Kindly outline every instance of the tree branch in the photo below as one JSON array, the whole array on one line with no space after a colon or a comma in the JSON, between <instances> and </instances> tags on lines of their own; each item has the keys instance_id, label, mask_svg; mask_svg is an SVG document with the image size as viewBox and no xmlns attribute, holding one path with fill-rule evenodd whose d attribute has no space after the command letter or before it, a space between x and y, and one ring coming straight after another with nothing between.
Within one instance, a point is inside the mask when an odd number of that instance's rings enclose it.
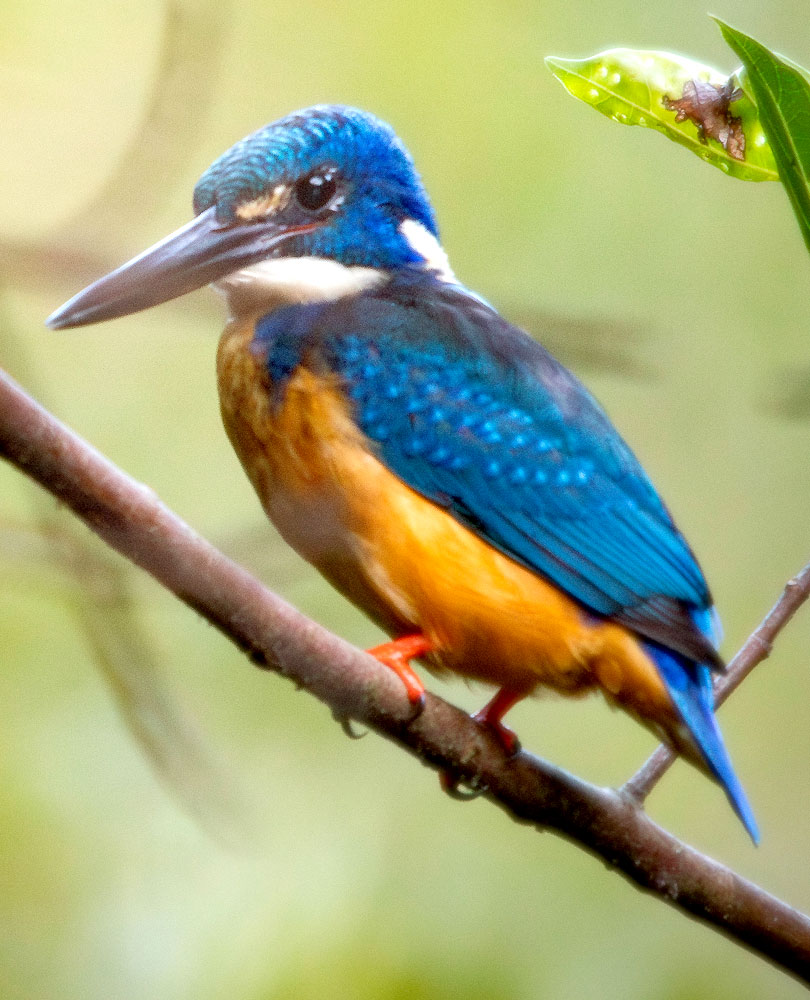
<instances>
[{"instance_id":1,"label":"tree branch","mask_svg":"<svg viewBox=\"0 0 810 1000\"><path fill-rule=\"evenodd\" d=\"M296 611L210 545L167 509L149 489L133 481L34 402L8 377L0 374L0 454L52 493L120 553L143 568L236 643L257 665L277 671L327 704L339 719L356 719L402 747L436 770L447 770L483 790L485 796L517 820L553 830L603 860L634 883L754 951L803 982L810 982L810 919L742 877L687 846L653 823L629 794L590 785L525 752L507 758L498 741L459 710L429 693L423 713L415 720L400 682L388 670Z\"/></svg>"}]
</instances>

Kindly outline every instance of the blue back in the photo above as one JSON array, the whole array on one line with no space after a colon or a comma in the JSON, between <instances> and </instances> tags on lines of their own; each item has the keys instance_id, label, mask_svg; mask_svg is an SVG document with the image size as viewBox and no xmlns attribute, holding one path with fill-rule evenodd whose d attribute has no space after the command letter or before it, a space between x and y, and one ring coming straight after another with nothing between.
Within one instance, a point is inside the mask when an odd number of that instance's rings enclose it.
<instances>
[{"instance_id":1,"label":"blue back","mask_svg":"<svg viewBox=\"0 0 810 1000\"><path fill-rule=\"evenodd\" d=\"M256 344L266 351L272 384L278 394L299 362L342 376L357 422L386 466L415 490L441 506L490 544L562 588L591 612L621 621L642 635L694 659L718 664L713 644L694 623L690 613L712 605L706 582L687 544L640 465L604 413L580 382L529 336L509 324L477 297L414 269L403 269L387 284L355 298L278 310L257 324Z\"/></svg>"}]
</instances>

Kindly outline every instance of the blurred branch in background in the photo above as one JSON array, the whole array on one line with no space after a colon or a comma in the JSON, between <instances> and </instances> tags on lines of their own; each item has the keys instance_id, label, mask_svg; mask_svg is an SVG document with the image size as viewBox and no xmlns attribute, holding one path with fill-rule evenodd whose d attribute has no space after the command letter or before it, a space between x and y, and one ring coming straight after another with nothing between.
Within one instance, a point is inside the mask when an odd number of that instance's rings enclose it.
<instances>
[{"instance_id":1,"label":"blurred branch in background","mask_svg":"<svg viewBox=\"0 0 810 1000\"><path fill-rule=\"evenodd\" d=\"M804 366L791 368L786 368L769 378L759 404L760 409L769 414L789 420L804 421L810 419L810 367Z\"/></svg>"},{"instance_id":2,"label":"blurred branch in background","mask_svg":"<svg viewBox=\"0 0 810 1000\"><path fill-rule=\"evenodd\" d=\"M0 377L0 453L68 506L104 540L148 572L242 648L257 665L273 669L325 702L339 719L357 719L407 750L434 769L454 774L520 821L551 829L599 857L647 891L726 934L803 982L810 982L810 919L667 833L646 817L633 796L590 785L523 751L509 758L498 740L462 712L433 695L427 695L424 711L415 719L400 682L383 666L301 615L197 535L162 504L151 491L132 480L35 403L9 377Z\"/></svg>"},{"instance_id":3,"label":"blurred branch in background","mask_svg":"<svg viewBox=\"0 0 810 1000\"><path fill-rule=\"evenodd\" d=\"M654 381L660 374L656 367L641 357L642 349L650 339L651 327L607 316L585 317L569 317L517 303L506 304L504 310L517 325L525 329L557 358L573 370L601 372L639 381Z\"/></svg>"},{"instance_id":4,"label":"blurred branch in background","mask_svg":"<svg viewBox=\"0 0 810 1000\"><path fill-rule=\"evenodd\" d=\"M239 848L247 846L251 820L247 802L240 791L235 772L212 753L209 736L204 734L168 685L139 617L129 573L125 565L106 556L71 526L63 515L47 516L41 503L37 529L0 522L0 561L13 568L16 564L22 573L56 570L65 602L69 606L91 650L93 662L107 682L124 723L163 784L211 837L220 843Z\"/></svg>"},{"instance_id":5,"label":"blurred branch in background","mask_svg":"<svg viewBox=\"0 0 810 1000\"><path fill-rule=\"evenodd\" d=\"M134 132L121 156L119 165L90 203L54 240L54 246L92 245L107 234L128 226L132 218L154 211L155 193L165 189L165 178L180 176L194 148L193 143L201 137L216 88L224 38L229 20L229 0L171 0L162 5L165 15L159 63L140 127ZM184 141L178 144L177 135L182 135Z\"/></svg>"},{"instance_id":6,"label":"blurred branch in background","mask_svg":"<svg viewBox=\"0 0 810 1000\"><path fill-rule=\"evenodd\" d=\"M0 562L26 572L55 571L64 597L90 647L93 661L109 686L125 724L162 783L217 842L237 847L247 846L251 836L252 812L232 769L212 750L210 738L204 734L168 685L152 643L141 623L128 567L112 558L99 546L77 532L74 524L39 492L31 492L32 526L0 521ZM9 318L4 316L0 344L32 378L19 344L14 341Z\"/></svg>"},{"instance_id":7,"label":"blurred branch in background","mask_svg":"<svg viewBox=\"0 0 810 1000\"><path fill-rule=\"evenodd\" d=\"M4 279L21 287L40 287L49 280L78 284L117 265L105 248L110 233L128 229L133 218L153 213L156 193L165 190L165 178L180 176L202 134L216 89L221 54L229 20L229 0L172 0L162 5L164 23L157 69L140 125L133 132L121 154L118 166L77 216L45 244L35 245L20 241L0 240L0 255Z\"/></svg>"}]
</instances>

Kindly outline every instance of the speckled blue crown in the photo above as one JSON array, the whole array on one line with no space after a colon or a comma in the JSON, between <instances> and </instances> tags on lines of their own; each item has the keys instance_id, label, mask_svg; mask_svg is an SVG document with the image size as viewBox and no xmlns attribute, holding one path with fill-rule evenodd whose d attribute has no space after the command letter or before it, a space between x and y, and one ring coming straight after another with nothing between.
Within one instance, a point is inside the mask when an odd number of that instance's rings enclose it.
<instances>
[{"instance_id":1,"label":"speckled blue crown","mask_svg":"<svg viewBox=\"0 0 810 1000\"><path fill-rule=\"evenodd\" d=\"M233 221L237 204L259 196L276 184L294 181L297 177L325 163L336 163L348 179L361 186L374 185L388 190L400 216L415 219L436 237L437 227L433 211L410 154L390 126L368 112L342 105L318 105L293 113L258 130L237 143L217 159L199 180L194 193L194 210L197 215L215 204L217 218L224 223Z\"/></svg>"}]
</instances>

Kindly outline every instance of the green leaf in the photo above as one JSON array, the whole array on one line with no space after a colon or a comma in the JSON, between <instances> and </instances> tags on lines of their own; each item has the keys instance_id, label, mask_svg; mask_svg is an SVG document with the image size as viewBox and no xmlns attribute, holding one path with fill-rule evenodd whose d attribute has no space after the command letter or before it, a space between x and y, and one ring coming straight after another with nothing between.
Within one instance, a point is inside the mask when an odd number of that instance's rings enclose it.
<instances>
[{"instance_id":1,"label":"green leaf","mask_svg":"<svg viewBox=\"0 0 810 1000\"><path fill-rule=\"evenodd\" d=\"M681 56L664 52L628 49L613 49L584 60L571 60L548 56L545 60L551 71L570 93L605 115L622 124L637 125L657 130L730 176L749 181L779 180L777 165L760 121L756 105L744 89L730 104L730 114L739 119L744 141L744 159L738 159L710 134L704 135L695 123L687 117L677 122L677 109L669 110L666 103L684 98L684 87L694 81L722 89L730 80L717 70ZM730 90L735 90L737 81L732 77Z\"/></svg>"},{"instance_id":2,"label":"green leaf","mask_svg":"<svg viewBox=\"0 0 810 1000\"><path fill-rule=\"evenodd\" d=\"M762 124L777 163L780 177L786 189L798 221L806 245L810 251L810 85L808 71L777 55L755 40L715 18L725 40L744 63L745 71L744 86L756 102Z\"/></svg>"}]
</instances>

